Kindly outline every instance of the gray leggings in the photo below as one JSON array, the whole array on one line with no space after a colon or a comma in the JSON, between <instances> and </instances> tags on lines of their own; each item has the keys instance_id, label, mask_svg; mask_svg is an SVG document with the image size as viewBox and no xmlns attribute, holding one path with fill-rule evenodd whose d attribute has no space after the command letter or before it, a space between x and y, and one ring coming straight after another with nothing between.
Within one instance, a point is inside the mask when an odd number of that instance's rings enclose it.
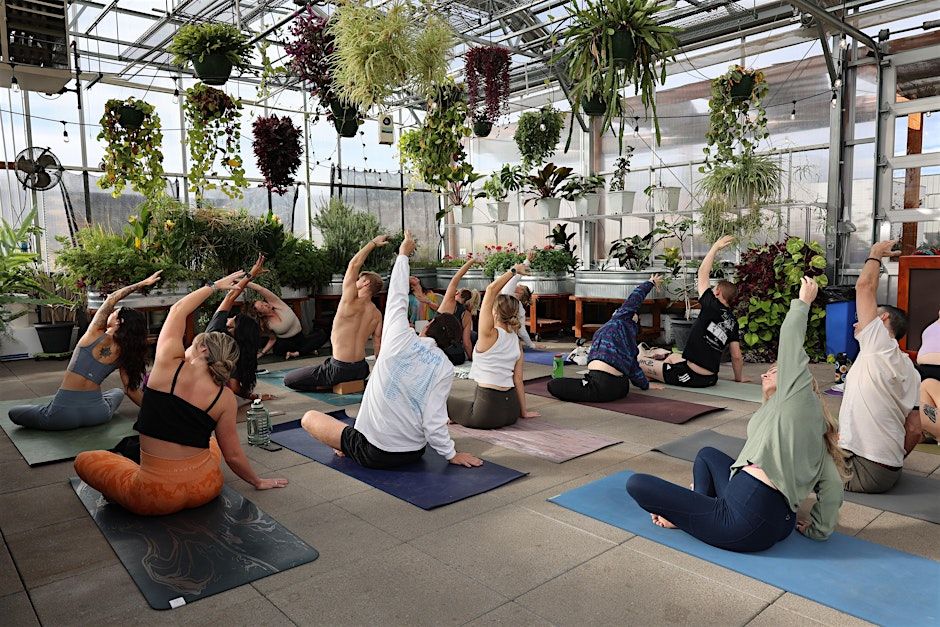
<instances>
[{"instance_id":1,"label":"gray leggings","mask_svg":"<svg viewBox=\"0 0 940 627\"><path fill-rule=\"evenodd\" d=\"M514 424L518 420L521 410L518 397L515 388L503 391L477 386L474 400L470 401L462 399L449 398L447 403L448 413L451 420L465 427L477 429L496 429Z\"/></svg>"},{"instance_id":2,"label":"gray leggings","mask_svg":"<svg viewBox=\"0 0 940 627\"><path fill-rule=\"evenodd\" d=\"M24 405L12 407L8 413L10 420L17 425L29 428L53 431L74 429L82 427L94 426L106 423L111 419L124 397L124 391L118 387L104 392L100 390L88 391L79 391L59 389L52 401L45 405Z\"/></svg>"}]
</instances>

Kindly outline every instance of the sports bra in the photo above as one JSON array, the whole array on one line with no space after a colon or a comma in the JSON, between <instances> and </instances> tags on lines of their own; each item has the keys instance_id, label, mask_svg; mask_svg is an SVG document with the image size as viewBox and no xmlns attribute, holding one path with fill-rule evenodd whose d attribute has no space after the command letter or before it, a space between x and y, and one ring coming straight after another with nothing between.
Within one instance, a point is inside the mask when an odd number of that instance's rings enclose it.
<instances>
[{"instance_id":1,"label":"sports bra","mask_svg":"<svg viewBox=\"0 0 940 627\"><path fill-rule=\"evenodd\" d=\"M100 385L102 381L118 367L117 363L103 363L94 358L94 349L108 335L104 333L89 345L77 347L67 367L67 371L72 372L96 384Z\"/></svg>"},{"instance_id":2,"label":"sports bra","mask_svg":"<svg viewBox=\"0 0 940 627\"><path fill-rule=\"evenodd\" d=\"M145 386L138 418L133 428L141 434L158 439L186 446L205 449L209 448L209 440L217 424L208 413L219 399L224 389L222 385L212 403L204 410L173 394L181 369L186 361L181 361L174 375L170 392L158 391Z\"/></svg>"}]
</instances>

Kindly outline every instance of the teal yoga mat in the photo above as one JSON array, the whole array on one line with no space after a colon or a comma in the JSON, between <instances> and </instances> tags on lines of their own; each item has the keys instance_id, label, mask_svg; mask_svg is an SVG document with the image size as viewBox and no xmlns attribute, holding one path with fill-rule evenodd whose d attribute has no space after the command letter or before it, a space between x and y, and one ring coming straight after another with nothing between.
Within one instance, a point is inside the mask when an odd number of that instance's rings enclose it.
<instances>
[{"instance_id":1,"label":"teal yoga mat","mask_svg":"<svg viewBox=\"0 0 940 627\"><path fill-rule=\"evenodd\" d=\"M116 446L121 439L134 433L135 416L121 415L120 409L107 424L64 431L46 431L24 428L12 423L8 416L8 411L12 406L28 404L47 404L53 397L47 396L36 398L0 402L0 425L9 437L29 466L33 466L73 459L80 452L91 450L107 450Z\"/></svg>"},{"instance_id":2,"label":"teal yoga mat","mask_svg":"<svg viewBox=\"0 0 940 627\"><path fill-rule=\"evenodd\" d=\"M679 530L668 530L653 525L647 512L641 509L625 490L625 484L632 472L624 471L574 489L549 500L563 507L683 552L868 621L887 626L903 626L937 624L940 619L940 595L937 587L940 580L940 563L835 532L826 542L813 541L795 531L784 541L765 551L757 553L737 553L712 547Z\"/></svg>"},{"instance_id":3,"label":"teal yoga mat","mask_svg":"<svg viewBox=\"0 0 940 627\"><path fill-rule=\"evenodd\" d=\"M748 383L741 383L720 379L715 386L704 388L696 388L668 385L667 388L685 391L695 393L758 403L762 403L762 391L760 385Z\"/></svg>"},{"instance_id":4,"label":"teal yoga mat","mask_svg":"<svg viewBox=\"0 0 940 627\"><path fill-rule=\"evenodd\" d=\"M290 388L284 385L284 377L291 370L279 370L256 376L258 381L262 381L306 396L312 399L324 402L337 407L359 404L362 400L362 393L341 395L330 392L301 392Z\"/></svg>"}]
</instances>

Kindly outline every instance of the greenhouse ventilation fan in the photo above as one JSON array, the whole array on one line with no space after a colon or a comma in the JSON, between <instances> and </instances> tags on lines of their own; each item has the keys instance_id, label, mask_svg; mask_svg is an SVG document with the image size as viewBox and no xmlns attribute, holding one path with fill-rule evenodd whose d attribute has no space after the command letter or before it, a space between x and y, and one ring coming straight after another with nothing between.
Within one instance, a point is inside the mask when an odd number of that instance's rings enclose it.
<instances>
[{"instance_id":1,"label":"greenhouse ventilation fan","mask_svg":"<svg viewBox=\"0 0 940 627\"><path fill-rule=\"evenodd\" d=\"M24 187L38 191L46 191L59 184L62 174L62 169L58 159L52 154L48 148L30 147L20 152L15 159L15 169L17 178Z\"/></svg>"}]
</instances>

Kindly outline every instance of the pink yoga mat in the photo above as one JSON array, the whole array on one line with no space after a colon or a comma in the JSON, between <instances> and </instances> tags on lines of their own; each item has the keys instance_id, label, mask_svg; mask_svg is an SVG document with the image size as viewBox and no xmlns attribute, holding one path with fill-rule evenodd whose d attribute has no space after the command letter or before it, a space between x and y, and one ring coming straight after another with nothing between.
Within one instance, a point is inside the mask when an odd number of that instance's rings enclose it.
<instances>
[{"instance_id":1,"label":"pink yoga mat","mask_svg":"<svg viewBox=\"0 0 940 627\"><path fill-rule=\"evenodd\" d=\"M589 406L674 424L682 424L696 417L725 409L724 407L718 407L641 394L631 390L626 398L606 403L577 403ZM547 386L550 377L545 377L538 379L534 379L525 383L525 392L545 397L554 398L548 391Z\"/></svg>"},{"instance_id":2,"label":"pink yoga mat","mask_svg":"<svg viewBox=\"0 0 940 627\"><path fill-rule=\"evenodd\" d=\"M622 442L617 439L558 426L547 421L536 418L518 420L514 425L499 429L485 430L468 428L457 424L450 425L452 435L458 436L471 437L558 463L564 462Z\"/></svg>"}]
</instances>

